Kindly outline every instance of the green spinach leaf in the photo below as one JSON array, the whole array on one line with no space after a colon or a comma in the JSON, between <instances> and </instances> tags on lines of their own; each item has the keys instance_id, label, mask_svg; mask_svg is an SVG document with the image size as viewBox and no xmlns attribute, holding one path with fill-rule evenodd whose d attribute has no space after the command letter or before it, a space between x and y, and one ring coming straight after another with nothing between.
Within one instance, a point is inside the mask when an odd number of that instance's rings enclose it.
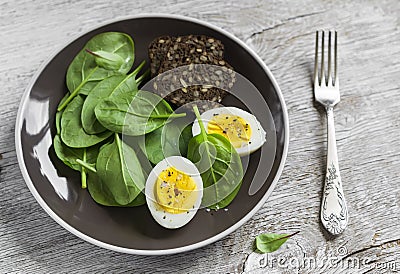
<instances>
[{"instance_id":1,"label":"green spinach leaf","mask_svg":"<svg viewBox=\"0 0 400 274\"><path fill-rule=\"evenodd\" d=\"M92 51L88 49L86 49L87 52L95 56L95 61L98 66L104 68L108 70L112 70L119 71L123 65L125 63L124 62L123 58L119 55L115 53L101 50L97 51Z\"/></svg>"},{"instance_id":2,"label":"green spinach leaf","mask_svg":"<svg viewBox=\"0 0 400 274\"><path fill-rule=\"evenodd\" d=\"M291 237L299 233L300 232L296 232L292 234L284 234L266 233L258 235L255 240L256 244L257 251L261 253L269 253L273 252L277 250Z\"/></svg>"},{"instance_id":3,"label":"green spinach leaf","mask_svg":"<svg viewBox=\"0 0 400 274\"><path fill-rule=\"evenodd\" d=\"M89 171L91 171L97 173L97 171L95 167L96 164L95 163L91 164L82 159L81 161L81 159L77 159L76 161L80 166L81 164L81 168L84 168L88 170Z\"/></svg>"},{"instance_id":4,"label":"green spinach leaf","mask_svg":"<svg viewBox=\"0 0 400 274\"><path fill-rule=\"evenodd\" d=\"M174 118L187 116L185 113L173 113L173 110L167 102L157 95L150 92L140 90L137 92L127 92L119 93L118 96L112 96L101 101L95 108L95 113L96 117L103 126L109 130L115 132L133 136L143 135L152 131L164 125L169 118Z\"/></svg>"},{"instance_id":5,"label":"green spinach leaf","mask_svg":"<svg viewBox=\"0 0 400 274\"><path fill-rule=\"evenodd\" d=\"M116 202L121 205L126 205L132 202L144 188L145 180L140 163L133 149L121 141L117 133L115 133L114 141L111 143L103 145L101 148L96 162L97 174Z\"/></svg>"},{"instance_id":6,"label":"green spinach leaf","mask_svg":"<svg viewBox=\"0 0 400 274\"><path fill-rule=\"evenodd\" d=\"M134 44L132 38L127 34L116 32L106 32L97 35L90 39L84 47L72 61L68 68L66 78L66 83L68 88L71 93L64 103L57 107L59 111L65 108L68 103L79 93L87 95L98 82L112 75L119 74L126 74L132 67L134 59ZM94 52L98 51L107 52L111 54L116 54L120 56L124 62L118 69L105 68L98 65L97 57L87 52L86 49L90 49L90 51Z\"/></svg>"},{"instance_id":7,"label":"green spinach leaf","mask_svg":"<svg viewBox=\"0 0 400 274\"><path fill-rule=\"evenodd\" d=\"M196 105L194 110L201 129L201 133L190 140L188 147L187 157L196 165L200 172L203 182L204 189L202 205L215 209L223 208L230 204L239 191L243 176L243 169L241 160L235 149L224 136L217 134L208 134L205 129Z\"/></svg>"},{"instance_id":8,"label":"green spinach leaf","mask_svg":"<svg viewBox=\"0 0 400 274\"><path fill-rule=\"evenodd\" d=\"M165 158L171 156L182 156L186 157L187 153L188 144L192 136L191 126L183 122L186 119L178 119L180 120L173 123L167 123L163 126L145 135L145 152L149 160L154 164L158 163Z\"/></svg>"},{"instance_id":9,"label":"green spinach leaf","mask_svg":"<svg viewBox=\"0 0 400 274\"><path fill-rule=\"evenodd\" d=\"M75 160L79 159L83 160L84 148L73 148L69 147L63 143L59 135L56 135L53 141L54 149L58 158L62 161L68 166L73 169L79 171L81 170L81 166ZM86 153L86 158L85 162L91 164L95 164L97 159L99 148L99 144L91 147L87 148Z\"/></svg>"},{"instance_id":10,"label":"green spinach leaf","mask_svg":"<svg viewBox=\"0 0 400 274\"><path fill-rule=\"evenodd\" d=\"M99 149L99 144L88 148L72 148L65 145L62 141L59 135L55 135L53 142L54 149L57 156L65 164L74 170L81 172L81 178L82 188L86 188L86 170L79 163L79 161L83 161L90 165L94 165L96 162Z\"/></svg>"},{"instance_id":11,"label":"green spinach leaf","mask_svg":"<svg viewBox=\"0 0 400 274\"><path fill-rule=\"evenodd\" d=\"M145 62L142 62L135 71L128 75L115 75L107 78L99 82L88 95L84 102L81 115L81 119L83 127L87 133L91 134L95 134L100 133L106 130L106 128L102 126L96 118L95 113L95 108L98 103L102 100L111 96L118 96L119 93L126 92L131 92L135 93L138 89L137 83L135 78L137 74L143 66Z\"/></svg>"},{"instance_id":12,"label":"green spinach leaf","mask_svg":"<svg viewBox=\"0 0 400 274\"><path fill-rule=\"evenodd\" d=\"M56 133L56 134L60 135L61 133L61 119L63 111L57 111L55 117ZM59 105L63 104L66 99L68 98L69 94L70 93L66 93L62 99L60 100Z\"/></svg>"},{"instance_id":13,"label":"green spinach leaf","mask_svg":"<svg viewBox=\"0 0 400 274\"><path fill-rule=\"evenodd\" d=\"M61 119L61 139L67 146L75 148L80 148L89 147L101 142L111 136L113 132L106 131L96 135L87 134L82 126L80 114L84 103L84 99L80 94L71 101L63 112Z\"/></svg>"},{"instance_id":14,"label":"green spinach leaf","mask_svg":"<svg viewBox=\"0 0 400 274\"><path fill-rule=\"evenodd\" d=\"M63 111L59 111L57 112L56 113L55 118L56 130L56 134L60 135L61 133L61 119Z\"/></svg>"},{"instance_id":15,"label":"green spinach leaf","mask_svg":"<svg viewBox=\"0 0 400 274\"><path fill-rule=\"evenodd\" d=\"M71 148L65 145L61 140L60 136L57 134L54 138L53 143L54 149L56 154L58 158L62 161L68 166L73 169L79 171L81 170L81 166L76 162L76 159L83 159L83 149L81 148Z\"/></svg>"},{"instance_id":16,"label":"green spinach leaf","mask_svg":"<svg viewBox=\"0 0 400 274\"><path fill-rule=\"evenodd\" d=\"M122 140L128 145L133 148L140 163L142 168L142 170L146 180L148 176L153 168L152 164L149 160L145 152L146 151L145 146L145 135L137 136L133 136L123 135L123 136Z\"/></svg>"},{"instance_id":17,"label":"green spinach leaf","mask_svg":"<svg viewBox=\"0 0 400 274\"><path fill-rule=\"evenodd\" d=\"M120 204L116 202L113 195L108 188L108 187L100 177L95 173L89 171L88 178L88 189L91 196L96 203L106 206L129 207L133 207L142 205L146 203L146 199L144 193L140 192L133 201L128 204L124 205L120 205Z\"/></svg>"},{"instance_id":18,"label":"green spinach leaf","mask_svg":"<svg viewBox=\"0 0 400 274\"><path fill-rule=\"evenodd\" d=\"M179 140L179 148L181 155L185 157L187 156L188 146L190 141L193 136L192 135L192 124L188 124L182 131Z\"/></svg>"}]
</instances>

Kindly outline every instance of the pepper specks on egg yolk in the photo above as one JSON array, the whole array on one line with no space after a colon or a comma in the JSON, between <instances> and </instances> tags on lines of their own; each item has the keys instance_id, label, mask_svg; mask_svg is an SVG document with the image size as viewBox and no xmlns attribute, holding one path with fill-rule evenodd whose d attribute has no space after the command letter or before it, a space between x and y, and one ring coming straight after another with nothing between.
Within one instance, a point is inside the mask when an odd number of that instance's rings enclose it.
<instances>
[{"instance_id":1,"label":"pepper specks on egg yolk","mask_svg":"<svg viewBox=\"0 0 400 274\"><path fill-rule=\"evenodd\" d=\"M247 121L241 117L233 115L227 114L214 114L213 118L208 122L207 130L209 134L214 133L220 134L227 138L235 148L239 148L244 145L249 143L252 133L251 128Z\"/></svg>"},{"instance_id":2,"label":"pepper specks on egg yolk","mask_svg":"<svg viewBox=\"0 0 400 274\"><path fill-rule=\"evenodd\" d=\"M197 199L196 184L192 177L181 171L180 171L173 167L169 167L161 172L158 177L155 186L155 197L161 209L165 211L170 213L175 214L186 212L194 207L195 203Z\"/></svg>"}]
</instances>

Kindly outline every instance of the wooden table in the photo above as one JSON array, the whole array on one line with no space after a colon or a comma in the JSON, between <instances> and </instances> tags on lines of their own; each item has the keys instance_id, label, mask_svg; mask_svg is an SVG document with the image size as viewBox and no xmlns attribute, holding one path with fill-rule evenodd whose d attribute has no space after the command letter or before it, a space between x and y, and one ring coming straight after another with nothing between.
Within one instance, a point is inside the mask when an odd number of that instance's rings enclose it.
<instances>
[{"instance_id":1,"label":"wooden table","mask_svg":"<svg viewBox=\"0 0 400 274\"><path fill-rule=\"evenodd\" d=\"M385 273L400 269L400 113L400 4L399 0L343 1L300 0L296 1L214 1L210 0L166 1L151 0L135 1L104 0L80 1L54 1L2 0L0 4L0 152L4 158L0 162L0 273L7 273L196 273L297 273ZM270 199L250 221L226 238L201 249L177 255L149 257L120 254L94 246L76 237L54 222L37 203L24 183L17 162L14 143L14 127L18 105L24 91L34 74L48 57L71 39L105 21L146 12L159 12L185 15L208 21L233 33L254 49L271 69L281 87L288 108L290 121L290 147L284 171ZM338 147L344 189L348 202L350 222L345 233L335 238L325 233L319 221L320 202L325 169L326 147L326 121L323 110L313 102L312 79L315 29L334 28L339 31L340 47L340 75L342 100L335 110ZM291 239L278 251L267 256L252 253L254 237L263 232L296 232L301 232Z\"/></svg>"}]
</instances>

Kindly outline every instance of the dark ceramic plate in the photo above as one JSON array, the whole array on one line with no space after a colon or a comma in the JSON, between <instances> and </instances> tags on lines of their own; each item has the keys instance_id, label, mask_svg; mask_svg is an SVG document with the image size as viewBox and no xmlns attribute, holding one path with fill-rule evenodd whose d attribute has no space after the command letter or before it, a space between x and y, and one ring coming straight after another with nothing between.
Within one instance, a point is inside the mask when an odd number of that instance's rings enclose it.
<instances>
[{"instance_id":1,"label":"dark ceramic plate","mask_svg":"<svg viewBox=\"0 0 400 274\"><path fill-rule=\"evenodd\" d=\"M153 14L145 15L109 23L80 36L66 46L50 59L36 75L22 98L16 122L16 147L19 164L24 178L33 195L48 214L63 227L85 240L102 247L125 253L149 255L170 254L195 249L214 242L232 232L249 220L264 203L272 191L282 171L288 148L288 117L282 95L274 78L264 63L249 47L229 33L207 23L185 17ZM182 228L174 230L164 229L154 221L146 206L134 208L111 208L98 205L91 198L87 190L80 188L80 176L65 166L56 158L52 145L55 128L54 120L57 104L66 92L65 77L67 67L77 53L93 35L107 31L118 31L127 33L135 39L136 66L142 60L147 60L147 45L155 38L162 35L204 34L221 40L225 46L225 58L237 71L248 79L248 83L235 85L236 90L242 94L241 100L231 94L222 102L226 105L234 105L250 109L261 123L267 134L267 141L262 148L249 157L248 165L240 192L226 210L212 211L200 210L191 222Z\"/></svg>"}]
</instances>

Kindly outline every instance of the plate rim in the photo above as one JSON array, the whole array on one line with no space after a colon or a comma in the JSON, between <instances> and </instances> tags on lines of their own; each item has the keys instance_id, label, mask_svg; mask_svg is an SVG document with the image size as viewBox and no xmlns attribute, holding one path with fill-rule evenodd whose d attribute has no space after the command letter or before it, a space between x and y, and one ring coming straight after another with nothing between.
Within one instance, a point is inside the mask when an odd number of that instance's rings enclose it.
<instances>
[{"instance_id":1,"label":"plate rim","mask_svg":"<svg viewBox=\"0 0 400 274\"><path fill-rule=\"evenodd\" d=\"M233 232L243 225L254 216L257 211L262 207L269 197L274 189L282 173L287 157L289 142L289 119L286 105L280 88L274 76L267 66L254 50L233 34L219 27L205 21L199 19L181 15L161 13L142 13L134 16L124 16L105 21L90 28L82 33L75 35L54 52L50 56L47 60L42 63L32 78L29 84L23 94L18 109L15 127L15 143L17 159L23 178L34 198L50 217L66 230L78 237L94 245L110 250L123 253L138 255L164 255L180 253L200 248L213 243L225 237ZM123 247L106 243L96 239L80 231L67 223L50 208L35 188L26 167L23 155L21 138L22 118L23 111L26 107L27 100L35 82L47 66L55 57L59 53L72 43L82 36L99 28L122 21L134 19L147 18L152 17L182 20L198 24L207 27L220 33L236 42L252 56L263 69L270 79L272 84L276 91L282 107L285 131L283 153L277 172L269 188L264 195L252 210L232 226L214 236L202 241L192 244L180 247L158 250L151 250L135 249Z\"/></svg>"}]
</instances>

